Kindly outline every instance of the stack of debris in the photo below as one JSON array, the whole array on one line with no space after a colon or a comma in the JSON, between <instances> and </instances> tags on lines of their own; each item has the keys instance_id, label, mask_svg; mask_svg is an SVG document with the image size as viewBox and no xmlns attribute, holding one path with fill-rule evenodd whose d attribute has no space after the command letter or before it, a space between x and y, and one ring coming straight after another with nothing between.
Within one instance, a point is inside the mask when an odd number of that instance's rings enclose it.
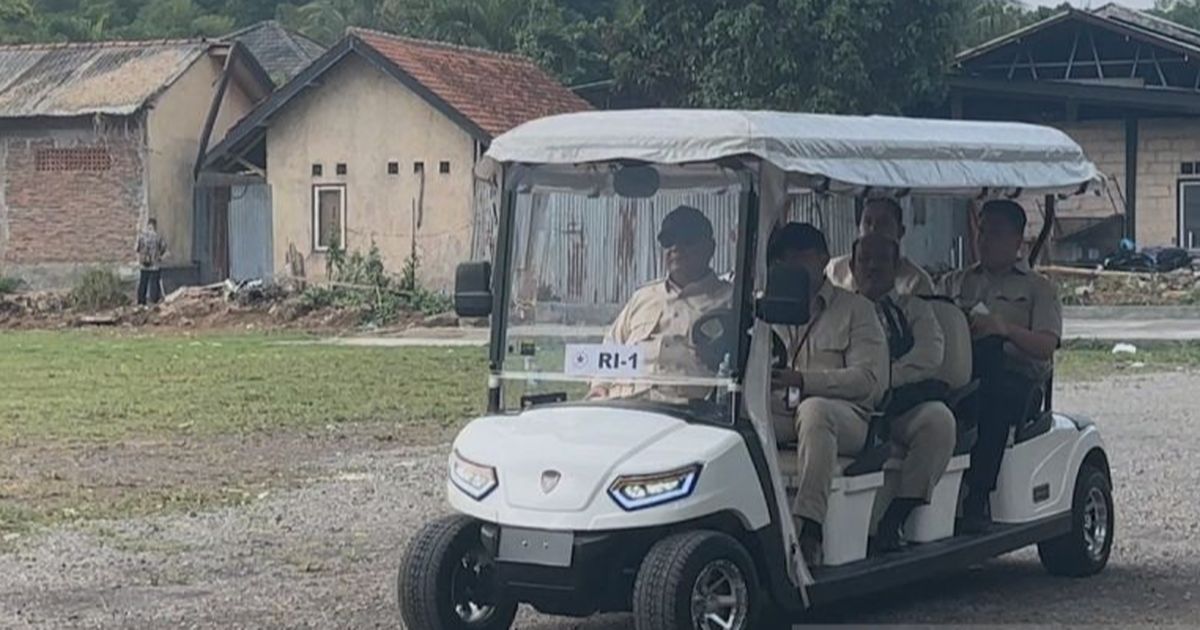
<instances>
[{"instance_id":1,"label":"stack of debris","mask_svg":"<svg viewBox=\"0 0 1200 630\"><path fill-rule=\"evenodd\" d=\"M1057 283L1064 304L1083 306L1167 306L1200 304L1200 273L1189 266L1165 273L1135 273L1050 267L1039 269Z\"/></svg>"},{"instance_id":2,"label":"stack of debris","mask_svg":"<svg viewBox=\"0 0 1200 630\"><path fill-rule=\"evenodd\" d=\"M69 306L69 293L62 291L35 291L33 292L20 292L0 295L0 327L7 327L9 324L31 319L36 320L54 319L68 310Z\"/></svg>"}]
</instances>

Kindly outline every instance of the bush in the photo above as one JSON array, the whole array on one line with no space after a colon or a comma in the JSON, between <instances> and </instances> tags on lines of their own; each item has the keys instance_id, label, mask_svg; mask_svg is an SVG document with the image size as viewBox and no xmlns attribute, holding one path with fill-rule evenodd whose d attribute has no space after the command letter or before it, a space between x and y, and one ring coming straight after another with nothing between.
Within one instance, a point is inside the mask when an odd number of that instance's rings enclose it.
<instances>
[{"instance_id":1,"label":"bush","mask_svg":"<svg viewBox=\"0 0 1200 630\"><path fill-rule=\"evenodd\" d=\"M25 286L24 281L20 278L8 276L0 276L0 295L3 295L15 293Z\"/></svg>"},{"instance_id":2,"label":"bush","mask_svg":"<svg viewBox=\"0 0 1200 630\"><path fill-rule=\"evenodd\" d=\"M70 294L70 303L76 310L96 311L119 307L130 303L130 298L123 283L114 271L105 269L93 269L86 272L75 285Z\"/></svg>"},{"instance_id":3,"label":"bush","mask_svg":"<svg viewBox=\"0 0 1200 630\"><path fill-rule=\"evenodd\" d=\"M300 302L305 310L331 307L363 309L363 323L385 325L396 321L402 314L415 312L427 315L440 313L451 310L453 303L450 298L419 286L415 278L419 263L415 256L409 256L399 282L387 274L378 247L373 242L365 254L356 251L348 253L335 244L331 246L327 260L327 271L334 284L328 287L314 286L305 291Z\"/></svg>"}]
</instances>

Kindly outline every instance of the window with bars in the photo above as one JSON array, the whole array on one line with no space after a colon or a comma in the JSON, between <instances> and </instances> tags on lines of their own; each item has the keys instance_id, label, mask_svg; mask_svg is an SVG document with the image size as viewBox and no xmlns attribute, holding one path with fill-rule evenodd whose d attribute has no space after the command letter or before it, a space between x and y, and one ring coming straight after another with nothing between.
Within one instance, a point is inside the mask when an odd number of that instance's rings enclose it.
<instances>
[{"instance_id":1,"label":"window with bars","mask_svg":"<svg viewBox=\"0 0 1200 630\"><path fill-rule=\"evenodd\" d=\"M74 147L70 148L54 148L38 149L35 154L35 169L40 172L99 171L106 171L112 169L112 159L107 149L102 147Z\"/></svg>"}]
</instances>

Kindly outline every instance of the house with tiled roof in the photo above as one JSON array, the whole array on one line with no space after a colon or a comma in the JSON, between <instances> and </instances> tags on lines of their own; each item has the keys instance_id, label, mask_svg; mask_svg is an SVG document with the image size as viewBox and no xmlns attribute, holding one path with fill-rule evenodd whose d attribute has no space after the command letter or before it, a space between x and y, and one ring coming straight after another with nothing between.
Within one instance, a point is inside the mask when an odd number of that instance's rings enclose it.
<instances>
[{"instance_id":1,"label":"house with tiled roof","mask_svg":"<svg viewBox=\"0 0 1200 630\"><path fill-rule=\"evenodd\" d=\"M207 147L223 138L226 131L272 92L274 85L265 72L240 44L189 40L170 40L0 46L0 275L17 276L35 288L69 286L86 269L104 265L133 276L136 260L133 245L140 227L153 216L168 243L167 284L192 281L193 207L194 181Z\"/></svg>"},{"instance_id":2,"label":"house with tiled roof","mask_svg":"<svg viewBox=\"0 0 1200 630\"><path fill-rule=\"evenodd\" d=\"M588 109L589 105L525 57L408 38L362 29L354 29L245 118L207 155L205 170L214 181L258 177L270 197L270 233L262 235L262 244L272 252L271 268L263 274L319 276L325 273L325 258L331 246L364 251L374 243L389 270L398 273L414 250L418 255L420 280L425 286L449 290L455 269L491 225L475 221L476 180L473 168L493 138L518 125L543 116Z\"/></svg>"}]
</instances>

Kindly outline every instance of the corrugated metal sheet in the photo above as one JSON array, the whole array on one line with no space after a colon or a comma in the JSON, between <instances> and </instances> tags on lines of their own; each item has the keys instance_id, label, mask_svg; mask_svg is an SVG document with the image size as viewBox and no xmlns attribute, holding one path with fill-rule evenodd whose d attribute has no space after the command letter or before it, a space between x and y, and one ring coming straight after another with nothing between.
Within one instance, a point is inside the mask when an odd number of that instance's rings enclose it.
<instances>
[{"instance_id":1,"label":"corrugated metal sheet","mask_svg":"<svg viewBox=\"0 0 1200 630\"><path fill-rule=\"evenodd\" d=\"M515 230L518 235L515 260L514 294L518 300L578 304L623 304L637 287L663 275L661 251L656 241L657 229L667 212L684 202L699 208L712 221L719 243L712 267L720 274L732 270L736 246L737 199L736 195L662 194L650 200L581 197L577 195L554 194L537 197L542 209L532 212L533 197L520 196ZM905 254L916 263L937 270L958 267L967 221L965 200L934 198L903 199L907 229L904 245ZM806 193L792 196L788 210L788 220L812 223L825 233L833 256L848 253L858 233L854 198ZM475 229L472 248L473 260L490 259L495 244L498 198L489 187L480 186L477 192ZM533 216L543 217L539 225L530 223Z\"/></svg>"},{"instance_id":2,"label":"corrugated metal sheet","mask_svg":"<svg viewBox=\"0 0 1200 630\"><path fill-rule=\"evenodd\" d=\"M83 44L0 46L0 117L71 116L94 114L128 115L136 111L184 72L210 45L196 41L158 41L154 42L111 42Z\"/></svg>"},{"instance_id":3,"label":"corrugated metal sheet","mask_svg":"<svg viewBox=\"0 0 1200 630\"><path fill-rule=\"evenodd\" d=\"M906 197L900 200L903 208L906 232L902 245L905 256L920 265L938 272L960 267L963 261L969 200L941 197ZM794 196L789 209L789 220L811 223L822 230L827 238L833 256L848 254L858 233L854 198L826 196L809 193Z\"/></svg>"},{"instance_id":4,"label":"corrugated metal sheet","mask_svg":"<svg viewBox=\"0 0 1200 630\"><path fill-rule=\"evenodd\" d=\"M792 196L788 211L788 220L812 224L824 233L832 255L836 256L849 252L857 233L857 228L854 199L849 197L803 193Z\"/></svg>"},{"instance_id":5,"label":"corrugated metal sheet","mask_svg":"<svg viewBox=\"0 0 1200 630\"><path fill-rule=\"evenodd\" d=\"M519 202L515 228L519 236L515 253L514 293L518 299L580 304L617 304L625 302L636 288L663 275L662 252L656 241L659 226L666 214L683 203L699 208L711 220L718 244L712 267L720 274L732 270L736 247L736 228L738 199L737 195L663 194L647 200L584 197L572 195L553 194L537 199L545 205L537 212L531 211L532 197L522 197ZM532 223L535 217L541 217L537 224Z\"/></svg>"},{"instance_id":6,"label":"corrugated metal sheet","mask_svg":"<svg viewBox=\"0 0 1200 630\"><path fill-rule=\"evenodd\" d=\"M272 211L269 185L264 183L231 187L228 217L228 230L230 278L237 281L269 278L273 276L273 256Z\"/></svg>"}]
</instances>

